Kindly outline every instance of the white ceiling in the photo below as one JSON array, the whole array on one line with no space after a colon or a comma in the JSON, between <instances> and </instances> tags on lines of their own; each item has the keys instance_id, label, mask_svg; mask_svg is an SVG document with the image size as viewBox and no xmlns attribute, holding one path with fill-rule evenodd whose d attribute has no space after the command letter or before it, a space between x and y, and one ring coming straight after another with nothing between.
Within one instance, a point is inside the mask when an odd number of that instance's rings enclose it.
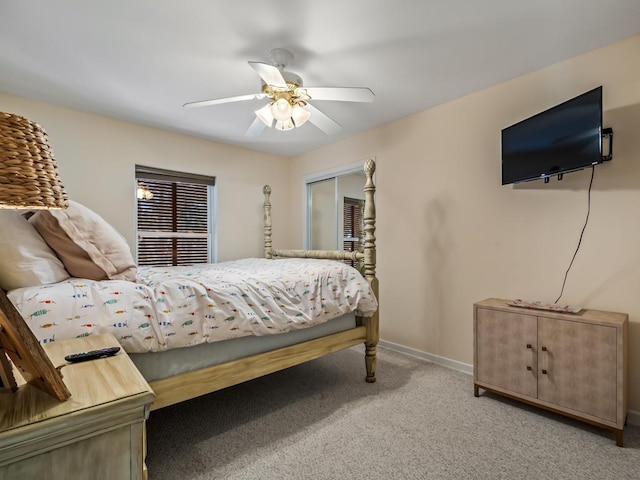
<instances>
[{"instance_id":1,"label":"white ceiling","mask_svg":"<svg viewBox=\"0 0 640 480\"><path fill-rule=\"evenodd\" d=\"M86 0L0 0L0 92L17 95L279 155L292 156L333 142L635 34L640 33L640 0L145 0L90 1ZM247 60L270 62L269 51L277 47L289 49L296 56L287 69L301 75L306 86L367 86L377 95L372 104L317 101L314 105L343 126L338 134L327 136L310 123L287 133L268 128L257 138L243 136L254 118L253 112L267 101L256 100L192 109L181 107L187 102L260 92L261 82Z\"/></svg>"}]
</instances>

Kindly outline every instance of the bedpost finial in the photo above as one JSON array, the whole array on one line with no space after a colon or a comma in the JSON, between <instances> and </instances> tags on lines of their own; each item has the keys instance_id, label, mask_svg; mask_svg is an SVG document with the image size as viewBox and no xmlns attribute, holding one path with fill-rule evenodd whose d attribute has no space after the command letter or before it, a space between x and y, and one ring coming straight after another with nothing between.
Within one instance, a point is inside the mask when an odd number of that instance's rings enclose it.
<instances>
[{"instance_id":1,"label":"bedpost finial","mask_svg":"<svg viewBox=\"0 0 640 480\"><path fill-rule=\"evenodd\" d=\"M272 190L271 191L271 187L268 185L264 185L263 190L263 194L266 195L270 195Z\"/></svg>"},{"instance_id":2,"label":"bedpost finial","mask_svg":"<svg viewBox=\"0 0 640 480\"><path fill-rule=\"evenodd\" d=\"M365 160L364 165L364 169L365 173L369 176L372 176L375 171L376 167L375 160L371 158L369 158Z\"/></svg>"}]
</instances>

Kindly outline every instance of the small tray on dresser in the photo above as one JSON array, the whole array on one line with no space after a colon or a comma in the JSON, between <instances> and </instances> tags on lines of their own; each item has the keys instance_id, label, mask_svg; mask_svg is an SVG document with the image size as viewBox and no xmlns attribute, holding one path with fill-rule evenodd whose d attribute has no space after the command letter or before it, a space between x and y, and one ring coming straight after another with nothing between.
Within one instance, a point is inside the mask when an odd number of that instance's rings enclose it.
<instances>
[{"instance_id":1,"label":"small tray on dresser","mask_svg":"<svg viewBox=\"0 0 640 480\"><path fill-rule=\"evenodd\" d=\"M528 301L520 299L515 299L515 300L505 302L511 306L532 309L539 310L543 310L564 313L579 313L582 309L581 307L577 306L564 305L552 303L548 303L537 301Z\"/></svg>"}]
</instances>

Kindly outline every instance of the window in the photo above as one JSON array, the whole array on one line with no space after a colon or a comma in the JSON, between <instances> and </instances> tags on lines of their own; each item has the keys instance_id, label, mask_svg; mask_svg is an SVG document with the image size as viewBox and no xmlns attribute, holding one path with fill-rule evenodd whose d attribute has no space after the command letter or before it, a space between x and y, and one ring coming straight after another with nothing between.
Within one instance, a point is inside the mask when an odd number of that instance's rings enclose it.
<instances>
[{"instance_id":1,"label":"window","mask_svg":"<svg viewBox=\"0 0 640 480\"><path fill-rule=\"evenodd\" d=\"M142 265L169 266L212 262L212 202L215 177L184 173L140 166L136 166L136 180L138 188L137 201L137 264Z\"/></svg>"},{"instance_id":2,"label":"window","mask_svg":"<svg viewBox=\"0 0 640 480\"><path fill-rule=\"evenodd\" d=\"M364 201L359 199L344 197L343 218L343 249L347 251L362 251L361 247L363 243L363 217ZM354 261L348 260L344 261L352 266L357 267Z\"/></svg>"}]
</instances>

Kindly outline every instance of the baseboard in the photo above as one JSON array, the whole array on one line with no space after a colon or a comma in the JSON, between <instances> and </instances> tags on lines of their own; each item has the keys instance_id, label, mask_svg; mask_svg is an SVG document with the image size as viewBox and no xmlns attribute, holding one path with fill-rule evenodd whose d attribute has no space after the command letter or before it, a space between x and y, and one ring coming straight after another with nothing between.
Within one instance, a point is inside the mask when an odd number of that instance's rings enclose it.
<instances>
[{"instance_id":1,"label":"baseboard","mask_svg":"<svg viewBox=\"0 0 640 480\"><path fill-rule=\"evenodd\" d=\"M473 375L473 365L461 362L444 357L429 353L416 349L391 342L382 340L377 344L381 347L394 351L418 358L458 371L471 375Z\"/></svg>"},{"instance_id":2,"label":"baseboard","mask_svg":"<svg viewBox=\"0 0 640 480\"><path fill-rule=\"evenodd\" d=\"M473 375L473 365L461 362L444 357L394 343L388 341L380 340L378 345L383 348L431 362L466 374ZM640 426L640 412L628 410L627 415L627 424L636 426Z\"/></svg>"},{"instance_id":3,"label":"baseboard","mask_svg":"<svg viewBox=\"0 0 640 480\"><path fill-rule=\"evenodd\" d=\"M640 412L635 411L631 410L627 410L627 424L636 426L640 426Z\"/></svg>"}]
</instances>

